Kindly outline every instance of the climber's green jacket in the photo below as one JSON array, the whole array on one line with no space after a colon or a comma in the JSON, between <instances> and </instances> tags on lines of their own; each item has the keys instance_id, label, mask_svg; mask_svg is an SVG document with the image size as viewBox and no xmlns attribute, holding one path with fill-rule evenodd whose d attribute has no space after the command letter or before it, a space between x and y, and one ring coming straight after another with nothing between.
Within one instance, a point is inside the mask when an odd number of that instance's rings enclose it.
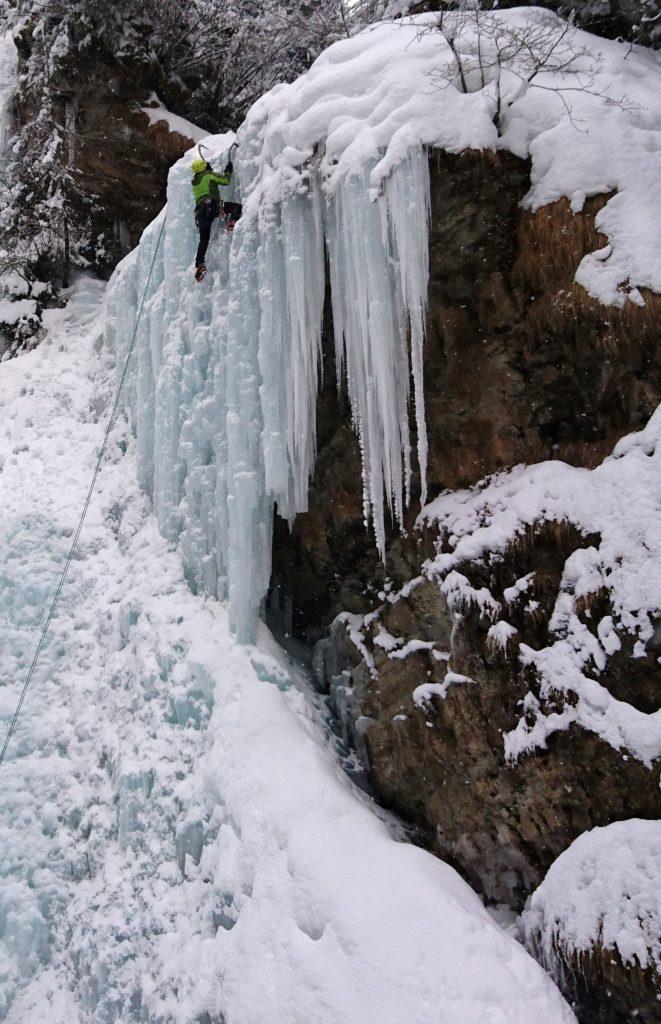
<instances>
[{"instance_id":1,"label":"climber's green jacket","mask_svg":"<svg viewBox=\"0 0 661 1024\"><path fill-rule=\"evenodd\" d=\"M215 172L208 167L194 174L192 181L192 189L196 205L202 200L208 197L217 200L219 199L219 186L226 186L230 184L232 176L231 170L226 169L224 173L220 174Z\"/></svg>"}]
</instances>

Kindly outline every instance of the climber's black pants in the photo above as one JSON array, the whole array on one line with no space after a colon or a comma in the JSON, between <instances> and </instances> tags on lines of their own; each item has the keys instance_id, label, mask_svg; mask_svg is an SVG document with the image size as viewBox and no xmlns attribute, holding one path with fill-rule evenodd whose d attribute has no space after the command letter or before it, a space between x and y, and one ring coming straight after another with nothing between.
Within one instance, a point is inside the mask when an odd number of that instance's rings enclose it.
<instances>
[{"instance_id":1,"label":"climber's black pants","mask_svg":"<svg viewBox=\"0 0 661 1024\"><path fill-rule=\"evenodd\" d=\"M197 251L195 265L198 267L204 264L213 222L219 216L220 210L220 201L207 199L201 201L197 206L195 212L195 218L199 233L200 239Z\"/></svg>"}]
</instances>

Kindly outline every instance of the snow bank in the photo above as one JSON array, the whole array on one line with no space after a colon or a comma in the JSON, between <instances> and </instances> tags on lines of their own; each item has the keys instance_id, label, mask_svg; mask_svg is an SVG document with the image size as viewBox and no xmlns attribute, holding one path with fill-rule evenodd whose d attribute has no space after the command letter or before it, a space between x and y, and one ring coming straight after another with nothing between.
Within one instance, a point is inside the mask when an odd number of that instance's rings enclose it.
<instances>
[{"instance_id":1,"label":"snow bank","mask_svg":"<svg viewBox=\"0 0 661 1024\"><path fill-rule=\"evenodd\" d=\"M554 965L559 951L573 962L599 947L618 954L625 965L661 969L661 822L632 819L596 828L579 836L551 867L542 883L532 896L522 918L527 943L542 953L547 964Z\"/></svg>"},{"instance_id":2,"label":"snow bank","mask_svg":"<svg viewBox=\"0 0 661 1024\"><path fill-rule=\"evenodd\" d=\"M393 169L420 147L437 147L457 154L465 149L502 148L532 159L531 187L525 202L532 210L566 196L576 212L592 194L616 192L597 217L597 227L608 237L608 248L583 259L576 279L602 302L623 304L630 289L645 287L661 292L661 204L656 186L661 176L661 54L572 30L559 45L568 67L561 71L542 72L526 90L520 76L530 70L519 60L506 61L499 80L503 103L499 132L495 125L496 79L489 65L499 35L501 50L535 26L547 26L550 33L562 31L563 21L535 7L483 14L478 21L485 73L468 75L468 93L461 90L447 35L468 68L475 68L478 33L472 13L444 15L444 33L424 31L435 23L435 16L426 15L372 27L352 39L339 42L321 55L308 73L290 85L278 86L255 104L238 136L244 140L257 136L261 146L257 179L253 182L254 202L279 201L283 187L296 187L307 161L318 151L325 188L332 194L346 177L368 173L374 196L382 191Z\"/></svg>"},{"instance_id":3,"label":"snow bank","mask_svg":"<svg viewBox=\"0 0 661 1024\"><path fill-rule=\"evenodd\" d=\"M0 324L4 324L10 326L15 326L19 320L35 315L37 308L37 302L31 299L21 299L14 301L7 299L0 299Z\"/></svg>"},{"instance_id":4,"label":"snow bank","mask_svg":"<svg viewBox=\"0 0 661 1024\"><path fill-rule=\"evenodd\" d=\"M661 57L577 32L569 38L576 57L562 74L544 73L526 90L514 65L502 71L500 135L495 125L495 81L471 79L468 93L458 89L448 42L428 15L378 25L333 46L296 82L278 86L255 103L240 130L235 161L245 211L231 246L226 237L212 239L209 280L201 290L191 283L195 238L189 189L189 156L171 171L167 209L114 277L109 306L119 362L131 336L137 306L164 218L164 247L158 256L146 317L139 330L136 380L133 386L141 481L152 498L163 535L181 546L192 587L231 600L232 621L242 639L254 638L259 605L269 584L272 507L289 520L307 508L308 483L316 455L315 420L324 296L324 258L328 253L337 365L343 369L363 459L365 521L373 520L378 547L384 552L386 514L400 521L408 496L411 469L410 390L414 392L417 445L423 492L427 451L423 397L422 362L428 271L429 180L425 149L506 148L532 157L531 208L567 195L577 210L589 194L618 190L599 215L599 227L608 234L610 250L585 258L578 279L606 302L643 301L639 286L661 290L661 210L655 189L661 173ZM487 15L504 36L541 24L561 32L562 22L535 8ZM451 15L455 45L473 61L476 42L469 15ZM234 138L228 134L206 143L220 167ZM577 82L589 85L589 91L556 92L558 87L576 88ZM630 103L609 102L624 94Z\"/></svg>"},{"instance_id":5,"label":"snow bank","mask_svg":"<svg viewBox=\"0 0 661 1024\"><path fill-rule=\"evenodd\" d=\"M339 1021L377 1021L381 1024L527 1024L532 1016L549 1024L571 1024L573 1015L539 965L492 921L473 892L452 869L419 848L399 842L344 775L309 690L263 628L256 647L238 646L231 636L225 606L190 593L178 555L159 534L136 477L138 456L144 473L144 450L118 425L44 656L2 769L0 797L0 1016L10 1024L177 1024L220 1019L241 1024L335 1024ZM89 482L112 393L112 370L99 355L98 284L82 281L65 309L47 314L48 338L34 351L6 364L0 377L0 433L4 458L0 496L0 668L0 728L5 729ZM199 364L182 359L181 389ZM211 295L200 289L187 302L208 302ZM165 290L151 302L179 301Z\"/></svg>"},{"instance_id":6,"label":"snow bank","mask_svg":"<svg viewBox=\"0 0 661 1024\"><path fill-rule=\"evenodd\" d=\"M620 645L617 632L630 634L635 639L634 654L643 655L661 608L661 407L643 430L619 441L612 456L594 470L579 469L554 461L501 473L474 488L440 496L423 510L418 523L437 524L450 548L425 564L425 574L441 583L459 605L473 601L476 594L456 567L466 561L497 558L528 528L539 522L570 522L583 533L600 535L599 544L579 549L567 559L549 629L554 638L549 646L538 651L522 643L519 656L523 664L535 667L544 696L557 692L576 695L576 703L568 702L560 713L544 717L533 694L528 695L538 711L532 726L523 717L514 730L504 736L507 755L514 758L536 747L543 747L552 733L576 723L600 736L617 749L628 751L648 765L661 756L661 711L648 714L612 696L597 680L609 657ZM578 618L578 602L603 588L608 591L614 612L598 623L596 637ZM491 618L506 617L506 612L488 594ZM525 592L525 577L516 587Z\"/></svg>"},{"instance_id":7,"label":"snow bank","mask_svg":"<svg viewBox=\"0 0 661 1024\"><path fill-rule=\"evenodd\" d=\"M184 118L168 110L155 93L152 93L146 105L140 107L140 111L148 116L150 126L165 123L170 132L177 133L197 143L201 142L208 136L208 132Z\"/></svg>"}]
</instances>

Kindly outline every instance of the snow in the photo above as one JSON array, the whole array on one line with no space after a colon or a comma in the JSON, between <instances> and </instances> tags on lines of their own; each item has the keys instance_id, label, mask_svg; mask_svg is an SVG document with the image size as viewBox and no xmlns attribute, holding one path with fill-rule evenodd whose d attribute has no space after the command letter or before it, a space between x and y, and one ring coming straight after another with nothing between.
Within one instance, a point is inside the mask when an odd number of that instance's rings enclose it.
<instances>
[{"instance_id":1,"label":"snow","mask_svg":"<svg viewBox=\"0 0 661 1024\"><path fill-rule=\"evenodd\" d=\"M0 324L12 326L17 324L19 320L36 314L37 305L36 301L29 299L21 299L16 301L12 301L7 299L0 299Z\"/></svg>"},{"instance_id":2,"label":"snow","mask_svg":"<svg viewBox=\"0 0 661 1024\"><path fill-rule=\"evenodd\" d=\"M197 143L206 139L209 133L182 117L168 110L155 93L152 93L146 105L140 107L140 112L147 114L150 126L166 123L169 132L177 133Z\"/></svg>"},{"instance_id":3,"label":"snow","mask_svg":"<svg viewBox=\"0 0 661 1024\"><path fill-rule=\"evenodd\" d=\"M559 952L570 959L580 958L598 946L609 952L616 953L626 965L661 970L661 889L658 884L661 873L661 821L630 819L595 828L579 836L552 865L542 883L532 896L522 918L527 944L540 951L549 967L556 964Z\"/></svg>"},{"instance_id":4,"label":"snow","mask_svg":"<svg viewBox=\"0 0 661 1024\"><path fill-rule=\"evenodd\" d=\"M384 628L382 624L379 624L379 630L373 641L374 645L380 647L387 652L393 651L402 644L402 639L393 636Z\"/></svg>"},{"instance_id":5,"label":"snow","mask_svg":"<svg viewBox=\"0 0 661 1024\"><path fill-rule=\"evenodd\" d=\"M595 733L618 750L628 751L648 766L661 756L661 711L646 713L615 697L597 680L609 657L621 644L620 636L631 635L640 654L652 636L661 601L661 406L643 430L620 440L612 455L594 470L580 469L555 461L500 473L474 488L440 496L422 511L419 523L435 523L450 542L451 549L426 562L425 573L439 583L451 607L459 611L475 602L497 619L500 606L484 587L476 592L456 566L466 562L499 557L528 528L539 522L571 522L584 534L599 534L598 545L581 547L567 559L550 624L551 643L540 651L521 643L519 659L536 670L543 696L556 692L576 695L560 714L538 714L531 725L523 716L515 728L505 735L505 749L509 758L516 758L536 747L544 747L551 733L574 724ZM578 602L605 587L614 612L597 623L596 637L578 618ZM508 593L509 602L524 594L528 584L525 576Z\"/></svg>"},{"instance_id":6,"label":"snow","mask_svg":"<svg viewBox=\"0 0 661 1024\"><path fill-rule=\"evenodd\" d=\"M4 181L6 157L13 128L13 121L12 102L17 89L18 63L18 54L11 31L7 31L0 37L0 178Z\"/></svg>"},{"instance_id":7,"label":"snow","mask_svg":"<svg viewBox=\"0 0 661 1024\"><path fill-rule=\"evenodd\" d=\"M425 704L430 702L432 697L436 696L444 700L451 686L461 684L474 684L475 681L469 677L452 671L447 671L442 683L424 683L415 688L413 692L413 702L419 707L424 707Z\"/></svg>"},{"instance_id":8,"label":"snow","mask_svg":"<svg viewBox=\"0 0 661 1024\"><path fill-rule=\"evenodd\" d=\"M452 869L419 848L397 841L343 772L307 684L261 627L256 646L240 645L231 637L227 606L189 590L178 552L162 537L137 477L144 458L126 423L118 423L46 650L3 766L0 813L0 1015L10 1024L139 1024L190 1024L191 1020L222 1019L249 1024L302 1024L377 1019L384 1024L527 1024L532 1015L550 1024L575 1020L540 966L492 921L477 897ZM113 391L113 365L101 343L102 285L82 278L63 309L46 313L47 338L37 349L5 364L0 379L0 429L3 457L0 503L0 627L2 631L0 717L3 730L11 714L90 479Z\"/></svg>"},{"instance_id":9,"label":"snow","mask_svg":"<svg viewBox=\"0 0 661 1024\"><path fill-rule=\"evenodd\" d=\"M453 61L450 49L441 32L423 32L436 18L426 15L374 26L350 39L338 42L319 57L309 72L290 85L278 86L255 104L238 136L244 140L260 121L262 150L255 196L260 203L266 194L276 203L284 185L292 189L318 146L321 153L320 167L326 190L334 194L343 178L368 174L373 195L382 192L394 169L424 147L436 147L457 154L465 149L502 148L532 159L531 187L525 202L532 210L566 196L578 212L588 196L616 191L597 217L597 227L608 237L609 251L586 256L579 268L576 280L604 302L623 304L630 289L645 287L661 292L661 206L656 188L661 172L661 56L656 52L572 30L565 42L569 52L577 55L567 72L544 72L529 89L523 89L516 65L504 70L500 80L504 106L500 136L494 124L494 81L464 94L449 74L449 84L441 80ZM489 53L489 23L504 31L523 31L532 25L549 25L554 32L564 23L551 14L533 7L484 14L482 47ZM476 37L473 16L444 14L446 31L455 33L455 47L474 60ZM416 216L423 214L423 203L417 203Z\"/></svg>"},{"instance_id":10,"label":"snow","mask_svg":"<svg viewBox=\"0 0 661 1024\"><path fill-rule=\"evenodd\" d=\"M398 650L392 650L388 656L392 659L406 659L410 654L421 651L431 651L435 646L435 641L425 641L415 638L406 643L403 647ZM394 644L401 643L401 639L391 638ZM378 636L374 642L376 643L380 642ZM385 632L382 628L381 633Z\"/></svg>"},{"instance_id":11,"label":"snow","mask_svg":"<svg viewBox=\"0 0 661 1024\"><path fill-rule=\"evenodd\" d=\"M528 573L523 577L515 581L515 584L508 588L504 588L503 595L507 604L511 604L519 599L521 595L527 592L534 578L534 573Z\"/></svg>"},{"instance_id":12,"label":"snow","mask_svg":"<svg viewBox=\"0 0 661 1024\"><path fill-rule=\"evenodd\" d=\"M508 645L518 634L518 630L505 620L501 620L489 627L486 640L497 648L503 651L507 649Z\"/></svg>"}]
</instances>

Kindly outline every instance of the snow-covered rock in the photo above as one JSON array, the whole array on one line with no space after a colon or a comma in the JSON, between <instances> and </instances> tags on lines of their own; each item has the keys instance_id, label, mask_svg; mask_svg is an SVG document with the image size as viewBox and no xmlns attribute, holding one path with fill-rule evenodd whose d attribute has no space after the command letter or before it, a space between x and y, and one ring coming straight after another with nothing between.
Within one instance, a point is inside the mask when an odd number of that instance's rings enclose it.
<instances>
[{"instance_id":1,"label":"snow-covered rock","mask_svg":"<svg viewBox=\"0 0 661 1024\"><path fill-rule=\"evenodd\" d=\"M620 635L630 638L634 657L644 658L661 606L661 503L657 492L661 467L661 407L642 431L624 438L606 460L594 470L578 469L556 461L504 472L474 488L440 496L423 510L418 522L439 529L438 555L427 562L426 571L460 605L495 603L489 592L477 592L457 567L484 559L495 564L525 532L546 523L570 523L585 536L597 534L598 542L577 548L567 559L549 625L550 643L539 650L522 643L518 654L521 664L535 670L541 685L540 696L571 695L559 714L523 714L516 727L503 735L507 757L514 759L546 743L552 734L576 724L649 766L661 757L661 709L650 713L614 696L598 681L611 655L621 649ZM582 607L603 590L609 595L612 611L590 630L581 618ZM506 590L507 601L526 599L527 588L521 580Z\"/></svg>"},{"instance_id":2,"label":"snow-covered rock","mask_svg":"<svg viewBox=\"0 0 661 1024\"><path fill-rule=\"evenodd\" d=\"M624 964L661 970L661 890L658 883L661 872L661 821L630 819L592 830L579 836L551 867L543 882L532 896L522 919L528 943L537 943L550 964L558 952L580 959L599 945L606 951L614 951Z\"/></svg>"},{"instance_id":3,"label":"snow-covered rock","mask_svg":"<svg viewBox=\"0 0 661 1024\"><path fill-rule=\"evenodd\" d=\"M20 299L16 300L0 299L0 324L10 326L15 326L21 319L35 315L37 308L37 301L30 299Z\"/></svg>"},{"instance_id":4,"label":"snow-covered rock","mask_svg":"<svg viewBox=\"0 0 661 1024\"><path fill-rule=\"evenodd\" d=\"M342 715L345 731L359 748L376 796L421 827L432 849L456 862L487 899L519 907L539 885L546 871L578 834L626 816L656 817L659 809L658 766L661 756L658 625L661 596L661 503L658 486L661 418L658 411L644 429L621 440L610 457L592 471L553 461L497 473L471 488L442 494L422 512L415 535L393 544L396 585L380 595L380 605L368 614L338 621L318 650L319 673ZM583 1002L608 1001L596 984Z\"/></svg>"},{"instance_id":5,"label":"snow-covered rock","mask_svg":"<svg viewBox=\"0 0 661 1024\"><path fill-rule=\"evenodd\" d=\"M159 99L156 93L152 93L146 103L139 108L141 112L147 115L150 126L165 125L169 132L177 134L194 142L198 143L205 139L209 133L190 121L170 111Z\"/></svg>"},{"instance_id":6,"label":"snow-covered rock","mask_svg":"<svg viewBox=\"0 0 661 1024\"><path fill-rule=\"evenodd\" d=\"M551 867L539 888L534 892L522 917L522 922L527 943L558 978L571 985L573 978L589 977L590 981L611 989L613 1020L621 1013L644 1021L656 1019L661 978L661 822L630 818L580 835Z\"/></svg>"}]
</instances>

